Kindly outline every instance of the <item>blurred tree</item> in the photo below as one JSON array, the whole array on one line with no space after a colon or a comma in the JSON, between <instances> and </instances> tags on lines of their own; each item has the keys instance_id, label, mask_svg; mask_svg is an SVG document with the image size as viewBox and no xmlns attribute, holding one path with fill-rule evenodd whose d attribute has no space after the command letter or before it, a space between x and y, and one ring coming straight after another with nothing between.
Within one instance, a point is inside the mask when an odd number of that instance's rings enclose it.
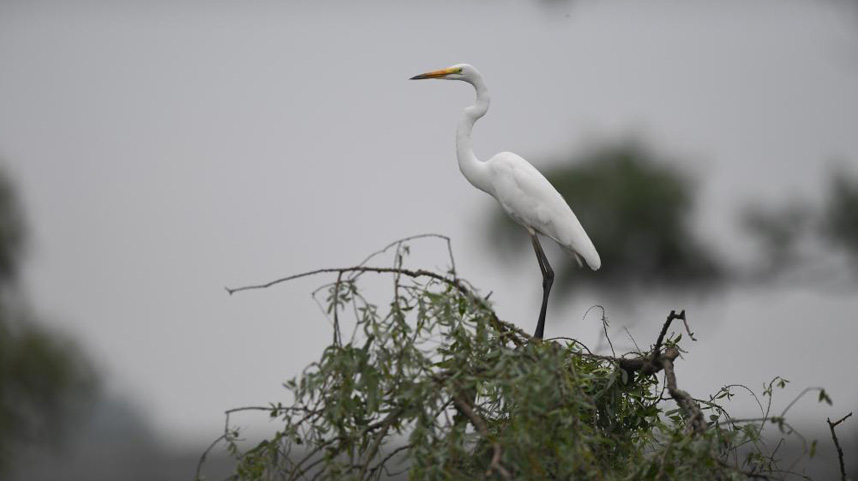
<instances>
[{"instance_id":1,"label":"blurred tree","mask_svg":"<svg viewBox=\"0 0 858 481\"><path fill-rule=\"evenodd\" d=\"M826 236L828 241L847 252L853 258L855 267L858 268L858 177L850 175L842 170L832 172L827 201L823 211L823 232Z\"/></svg>"},{"instance_id":2,"label":"blurred tree","mask_svg":"<svg viewBox=\"0 0 858 481\"><path fill-rule=\"evenodd\" d=\"M601 270L595 273L579 268L573 257L553 258L561 278L574 277L576 281L559 285L576 286L583 282L599 287L610 287L610 292L619 292L634 287L702 287L720 279L722 270L713 253L694 237L692 230L692 218L695 183L686 175L678 171L639 141L625 140L620 142L601 145L557 163L560 167L545 172L546 176L572 207L596 246L603 262ZM524 231L498 210L491 222L489 233L495 245L513 246L520 250L530 250L530 244Z\"/></svg>"},{"instance_id":3,"label":"blurred tree","mask_svg":"<svg viewBox=\"0 0 858 481\"><path fill-rule=\"evenodd\" d=\"M742 215L742 224L745 230L758 244L758 264L743 274L752 279L759 280L769 279L787 272L819 265L824 258L843 254L852 259L853 271L858 272L858 178L841 168L832 171L825 192L825 200L819 205L805 199L798 199L771 206L754 205L746 208ZM826 269L825 276L830 278L831 272Z\"/></svg>"},{"instance_id":4,"label":"blurred tree","mask_svg":"<svg viewBox=\"0 0 858 481\"><path fill-rule=\"evenodd\" d=\"M758 204L747 207L741 214L741 223L744 230L756 241L758 249L756 264L750 274L751 278L758 280L770 278L779 274L796 262L802 256L799 246L800 242L809 231L812 223L812 212L804 201L794 200L779 206L766 206Z\"/></svg>"},{"instance_id":5,"label":"blurred tree","mask_svg":"<svg viewBox=\"0 0 858 481\"><path fill-rule=\"evenodd\" d=\"M25 233L24 224L21 213L13 187L7 177L0 172L0 289L4 288L15 279L17 273L18 261L21 255Z\"/></svg>"},{"instance_id":6,"label":"blurred tree","mask_svg":"<svg viewBox=\"0 0 858 481\"><path fill-rule=\"evenodd\" d=\"M88 362L69 340L45 331L25 303L16 285L25 239L25 226L15 193L8 178L0 170L0 474L11 469L16 453L29 444L56 440L95 387L93 371Z\"/></svg>"}]
</instances>

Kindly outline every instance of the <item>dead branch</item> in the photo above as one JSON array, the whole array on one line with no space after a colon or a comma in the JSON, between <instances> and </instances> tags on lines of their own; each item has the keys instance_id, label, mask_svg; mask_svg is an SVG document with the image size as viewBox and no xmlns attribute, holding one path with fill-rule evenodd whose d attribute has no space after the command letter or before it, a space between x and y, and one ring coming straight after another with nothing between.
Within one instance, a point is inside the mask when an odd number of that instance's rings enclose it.
<instances>
[{"instance_id":1,"label":"dead branch","mask_svg":"<svg viewBox=\"0 0 858 481\"><path fill-rule=\"evenodd\" d=\"M666 349L665 355L660 357L661 363L664 369L668 391L673 399L686 415L689 420L689 424L694 434L702 434L706 427L703 415L698 405L692 397L686 392L677 387L676 377L674 369L673 361L679 354L678 348L670 347Z\"/></svg>"},{"instance_id":2,"label":"dead branch","mask_svg":"<svg viewBox=\"0 0 858 481\"><path fill-rule=\"evenodd\" d=\"M667 332L673 320L682 320L685 327L686 331L691 339L696 341L686 322L685 310L683 310L678 314L672 309L663 325L652 352L652 359L655 360L661 354L660 351Z\"/></svg>"},{"instance_id":3,"label":"dead branch","mask_svg":"<svg viewBox=\"0 0 858 481\"><path fill-rule=\"evenodd\" d=\"M840 424L852 415L852 412L851 412L845 416L837 421L833 422L827 417L827 423L829 426L832 438L838 453L839 465L841 476L841 481L846 481L847 477L845 468L843 451L836 434L835 430L836 426Z\"/></svg>"}]
</instances>

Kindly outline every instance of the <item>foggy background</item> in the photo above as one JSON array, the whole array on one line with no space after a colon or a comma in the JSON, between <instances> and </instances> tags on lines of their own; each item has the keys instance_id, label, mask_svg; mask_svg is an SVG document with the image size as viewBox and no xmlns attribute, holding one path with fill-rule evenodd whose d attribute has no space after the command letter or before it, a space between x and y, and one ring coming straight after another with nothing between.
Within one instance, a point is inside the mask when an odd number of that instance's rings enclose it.
<instances>
[{"instance_id":1,"label":"foggy background","mask_svg":"<svg viewBox=\"0 0 858 481\"><path fill-rule=\"evenodd\" d=\"M411 75L465 61L480 69L492 94L492 109L474 128L474 149L482 160L503 149L519 153L543 171L557 166L555 160L598 143L633 137L674 159L695 179L694 229L717 253L739 268L753 257L753 240L742 234L738 214L751 203L823 199L832 166L858 176L858 7L854 2L762 1L402 2L57 2L0 2L0 162L21 196L30 236L21 291L47 327L74 340L96 366L100 393L86 439L72 435L72 447L59 448L58 459L96 459L128 439L128 476L158 467L157 479L190 479L198 456L223 429L223 410L284 400L283 381L298 374L330 342L330 327L308 293L326 279L305 279L269 290L230 296L222 289L318 268L353 265L394 239L430 231L452 237L458 273L491 296L500 317L532 331L541 297L540 275L532 252L492 250L488 227L498 205L464 181L455 162L454 133L462 109L473 101L473 88L458 82L408 82ZM835 459L824 418L839 418L858 407L858 288L844 264L824 262L824 273L779 282L722 287L715 294L643 292L624 302L599 289L586 289L549 309L545 336L566 335L596 344L601 327L597 317L581 318L591 304L605 305L616 345L630 349L626 326L643 348L652 343L670 309L686 309L697 339L677 367L680 386L701 398L732 382L758 389L777 374L792 382L774 401L776 413L806 386L825 386L835 405L803 399L789 413L796 426L818 440L822 463ZM418 240L407 266L445 269L446 245ZM75 469L48 475L42 462L26 461L21 479L72 479ZM854 453L855 420L850 418L837 432ZM246 416L236 424L265 431L266 418ZM751 403L739 400L733 414L754 414ZM551 248L552 263L563 254Z\"/></svg>"}]
</instances>

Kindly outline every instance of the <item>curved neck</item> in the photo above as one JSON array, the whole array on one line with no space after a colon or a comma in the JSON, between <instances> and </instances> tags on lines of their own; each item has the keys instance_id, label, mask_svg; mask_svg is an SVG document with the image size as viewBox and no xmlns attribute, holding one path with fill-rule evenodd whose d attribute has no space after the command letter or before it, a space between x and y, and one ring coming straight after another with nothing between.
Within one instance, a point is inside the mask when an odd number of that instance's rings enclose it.
<instances>
[{"instance_id":1,"label":"curved neck","mask_svg":"<svg viewBox=\"0 0 858 481\"><path fill-rule=\"evenodd\" d=\"M476 100L474 105L466 108L458 127L456 140L458 164L461 171L468 181L479 189L489 193L490 184L488 174L488 167L475 156L471 146L471 138L473 126L477 120L485 115L488 110L490 102L490 97L482 78L477 78L470 82L476 90Z\"/></svg>"}]
</instances>

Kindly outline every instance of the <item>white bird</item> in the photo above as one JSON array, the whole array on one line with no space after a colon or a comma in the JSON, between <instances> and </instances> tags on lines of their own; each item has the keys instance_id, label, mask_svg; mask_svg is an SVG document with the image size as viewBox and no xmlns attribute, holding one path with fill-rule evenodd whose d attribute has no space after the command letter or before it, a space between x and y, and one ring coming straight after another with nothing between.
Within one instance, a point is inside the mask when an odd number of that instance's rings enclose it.
<instances>
[{"instance_id":1,"label":"white bird","mask_svg":"<svg viewBox=\"0 0 858 481\"><path fill-rule=\"evenodd\" d=\"M476 89L476 101L474 105L467 107L457 129L456 144L459 168L467 180L476 188L494 197L509 216L528 230L543 277L543 299L534 337L541 339L543 335L547 302L554 277L554 273L542 248L537 233L550 238L575 257L580 266L582 258L593 271L598 270L601 265L599 254L574 213L561 195L539 171L523 158L511 152L500 152L486 161L478 160L471 147L472 128L476 121L485 115L489 108L490 98L482 76L476 68L468 64L458 64L451 67L414 76L410 80L429 79L461 80L470 84Z\"/></svg>"}]
</instances>

